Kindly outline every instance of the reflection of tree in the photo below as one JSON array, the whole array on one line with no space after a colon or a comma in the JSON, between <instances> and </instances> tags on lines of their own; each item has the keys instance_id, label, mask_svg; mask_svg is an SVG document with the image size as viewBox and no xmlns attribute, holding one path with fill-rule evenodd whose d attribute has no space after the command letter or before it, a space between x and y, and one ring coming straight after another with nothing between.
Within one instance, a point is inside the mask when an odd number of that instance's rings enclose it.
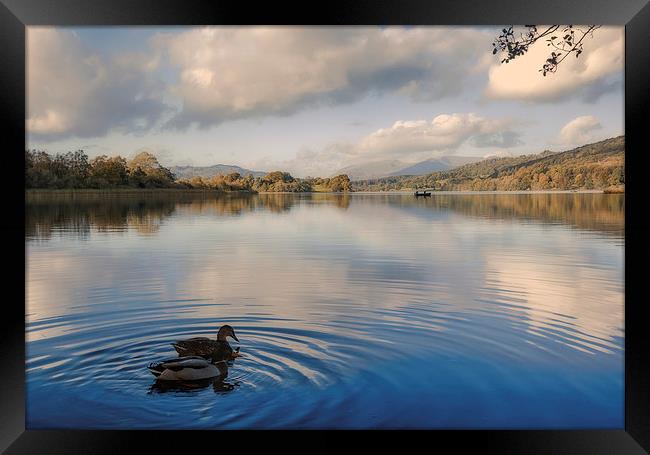
<instances>
[{"instance_id":1,"label":"reflection of tree","mask_svg":"<svg viewBox=\"0 0 650 455\"><path fill-rule=\"evenodd\" d=\"M296 204L323 204L347 210L353 199L358 202L384 204L406 208L421 207L433 210L449 210L470 216L501 219L531 219L544 222L568 224L583 229L620 233L624 230L624 195L613 194L435 194L430 198L415 198L410 195L360 195L313 193L297 195L293 194L221 195L177 192L169 193L130 194L103 196L99 194L76 195L64 194L28 194L26 208L26 235L31 238L44 239L50 238L53 231L61 229L72 231L82 238L88 237L91 231L119 231L131 228L144 235L157 233L166 218L176 211L193 215L224 216L239 216L256 211L269 211L273 213L286 213Z\"/></svg>"},{"instance_id":2,"label":"reflection of tree","mask_svg":"<svg viewBox=\"0 0 650 455\"><path fill-rule=\"evenodd\" d=\"M243 194L227 194L202 198L194 196L190 198L179 198L177 208L195 215L213 214L218 216L241 215L247 212L258 211L269 211L273 213L284 213L290 211L293 206L302 202L311 202L329 204L346 210L350 204L350 194L307 193L303 194L283 193L262 193L257 195Z\"/></svg>"},{"instance_id":3,"label":"reflection of tree","mask_svg":"<svg viewBox=\"0 0 650 455\"><path fill-rule=\"evenodd\" d=\"M37 193L28 192L26 198L26 235L31 238L44 239L50 238L53 231L61 229L75 232L79 237L87 238L92 230L99 232L125 230L132 228L144 235L157 233L164 220L177 210L196 215L237 216L257 210L268 210L274 213L287 212L299 199L290 194L266 194L262 195L242 194L224 194L218 195L207 193L160 192L140 193Z\"/></svg>"},{"instance_id":4,"label":"reflection of tree","mask_svg":"<svg viewBox=\"0 0 650 455\"><path fill-rule=\"evenodd\" d=\"M336 194L320 193L314 193L310 195L309 199L317 203L322 203L332 205L342 209L348 209L350 204L350 200L351 196L346 193Z\"/></svg>"},{"instance_id":5,"label":"reflection of tree","mask_svg":"<svg viewBox=\"0 0 650 455\"><path fill-rule=\"evenodd\" d=\"M99 232L125 230L129 227L134 227L139 233L151 233L156 232L162 220L174 211L175 207L174 199L137 197L128 196L110 197L99 195L76 196L51 194L46 196L38 194L31 196L28 192L26 208L26 236L42 239L49 238L54 230L63 229L72 231L81 237L87 237L93 228Z\"/></svg>"},{"instance_id":6,"label":"reflection of tree","mask_svg":"<svg viewBox=\"0 0 650 455\"><path fill-rule=\"evenodd\" d=\"M428 207L435 210L451 210L465 215L495 219L528 219L550 223L560 223L588 230L595 230L620 234L624 231L624 194L615 194L546 193L546 194L436 194L429 198L404 197L392 200L391 204Z\"/></svg>"},{"instance_id":7,"label":"reflection of tree","mask_svg":"<svg viewBox=\"0 0 650 455\"><path fill-rule=\"evenodd\" d=\"M248 194L225 194L216 196L207 196L203 197L194 195L189 197L180 197L176 198L177 206L179 210L190 214L197 215L239 216L248 212L259 210L268 210L275 213L285 212L291 209L292 205L297 201L296 197L290 194L262 194L258 195Z\"/></svg>"},{"instance_id":8,"label":"reflection of tree","mask_svg":"<svg viewBox=\"0 0 650 455\"><path fill-rule=\"evenodd\" d=\"M280 213L289 211L291 208L299 199L292 194L261 194L258 199L260 204L259 208L262 208L273 213Z\"/></svg>"}]
</instances>

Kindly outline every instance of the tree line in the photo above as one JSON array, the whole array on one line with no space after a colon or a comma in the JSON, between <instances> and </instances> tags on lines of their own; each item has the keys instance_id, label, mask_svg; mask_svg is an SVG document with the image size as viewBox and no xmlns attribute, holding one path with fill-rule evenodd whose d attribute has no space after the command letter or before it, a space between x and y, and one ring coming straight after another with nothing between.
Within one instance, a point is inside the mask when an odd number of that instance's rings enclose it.
<instances>
[{"instance_id":1,"label":"tree line","mask_svg":"<svg viewBox=\"0 0 650 455\"><path fill-rule=\"evenodd\" d=\"M141 152L129 161L120 156L110 157L103 155L90 160L82 150L61 154L51 155L44 151L27 150L25 154L25 180L26 188L68 189L81 188L170 188L175 186L175 178L169 169L161 166L155 156L147 152Z\"/></svg>"},{"instance_id":2,"label":"tree line","mask_svg":"<svg viewBox=\"0 0 650 455\"><path fill-rule=\"evenodd\" d=\"M353 190L358 191L381 191L421 189L425 188L440 191L493 191L602 189L621 188L624 184L624 137L621 136L560 153L544 152L534 155L525 155L509 158L494 158L472 163L447 171L442 171L420 176L399 176L353 182Z\"/></svg>"},{"instance_id":3,"label":"tree line","mask_svg":"<svg viewBox=\"0 0 650 455\"><path fill-rule=\"evenodd\" d=\"M261 177L255 177L251 174L243 176L236 172L207 178L198 176L187 179L179 179L167 168L161 165L153 154L144 151L129 160L119 156L109 157L104 155L91 159L81 150L61 154L51 155L45 151L27 150L25 154L25 188L59 189L72 189L91 188L100 189L123 188L165 188L213 190L227 192L317 192L323 191L340 192L351 191L351 183L348 175L340 175L330 178L320 178L308 177L304 179L296 178L284 171L273 171Z\"/></svg>"}]
</instances>

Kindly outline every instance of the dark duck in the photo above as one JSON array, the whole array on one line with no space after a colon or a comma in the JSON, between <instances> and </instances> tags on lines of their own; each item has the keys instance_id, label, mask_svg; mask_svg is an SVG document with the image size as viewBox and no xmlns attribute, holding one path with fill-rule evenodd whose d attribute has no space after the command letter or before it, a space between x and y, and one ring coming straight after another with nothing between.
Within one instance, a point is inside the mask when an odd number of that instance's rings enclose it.
<instances>
[{"instance_id":1,"label":"dark duck","mask_svg":"<svg viewBox=\"0 0 650 455\"><path fill-rule=\"evenodd\" d=\"M172 344L175 350L182 356L199 356L214 362L231 360L239 355L239 348L233 350L226 338L230 337L239 342L233 328L229 325L224 325L218 330L217 339L213 340L206 337L197 337L178 341Z\"/></svg>"}]
</instances>

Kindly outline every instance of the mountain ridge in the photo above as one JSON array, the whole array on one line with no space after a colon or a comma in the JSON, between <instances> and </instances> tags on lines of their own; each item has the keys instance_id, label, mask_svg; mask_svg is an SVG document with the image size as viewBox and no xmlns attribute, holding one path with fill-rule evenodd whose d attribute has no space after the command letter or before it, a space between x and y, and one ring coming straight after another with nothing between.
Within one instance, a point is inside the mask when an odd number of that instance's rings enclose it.
<instances>
[{"instance_id":1,"label":"mountain ridge","mask_svg":"<svg viewBox=\"0 0 650 455\"><path fill-rule=\"evenodd\" d=\"M451 155L436 158L432 158L415 163L406 163L399 160L389 160L377 161L356 165L347 166L340 169L332 175L344 174L348 175L351 180L361 180L374 179L393 176L412 175L423 175L435 171L439 171L452 169L461 165L482 160L482 158L474 156L470 157Z\"/></svg>"},{"instance_id":2,"label":"mountain ridge","mask_svg":"<svg viewBox=\"0 0 650 455\"><path fill-rule=\"evenodd\" d=\"M255 177L264 177L268 172L250 170L236 165L214 164L216 165L204 166L194 166L190 165L180 166L170 166L168 169L175 175L177 179L188 179L197 176L205 178L210 178L216 175L225 175L236 172L243 176L251 174Z\"/></svg>"},{"instance_id":3,"label":"mountain ridge","mask_svg":"<svg viewBox=\"0 0 650 455\"><path fill-rule=\"evenodd\" d=\"M381 191L429 188L436 190L508 191L518 190L577 189L605 189L624 186L624 168L625 136L618 136L560 152L544 151L538 154L524 155L513 157L490 158L477 162L464 165L448 171L440 171L420 176L398 176L358 181L353 181L353 191Z\"/></svg>"},{"instance_id":4,"label":"mountain ridge","mask_svg":"<svg viewBox=\"0 0 650 455\"><path fill-rule=\"evenodd\" d=\"M406 175L425 175L432 172L448 170L467 164L480 161L484 158L472 156L468 157L464 156L453 156L445 156L438 158L433 158L422 161L402 169L396 172L391 174L391 176Z\"/></svg>"}]
</instances>

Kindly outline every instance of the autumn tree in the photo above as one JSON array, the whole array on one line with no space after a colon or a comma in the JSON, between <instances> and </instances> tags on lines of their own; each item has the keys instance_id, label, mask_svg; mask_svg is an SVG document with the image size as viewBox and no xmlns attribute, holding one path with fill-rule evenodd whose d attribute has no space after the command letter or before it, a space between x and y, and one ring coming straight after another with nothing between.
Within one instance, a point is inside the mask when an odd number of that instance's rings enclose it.
<instances>
[{"instance_id":1,"label":"autumn tree","mask_svg":"<svg viewBox=\"0 0 650 455\"><path fill-rule=\"evenodd\" d=\"M118 156L109 158L104 154L93 159L90 163L90 178L93 186L100 187L104 187L119 186L128 184L128 174L127 163L125 159Z\"/></svg>"},{"instance_id":2,"label":"autumn tree","mask_svg":"<svg viewBox=\"0 0 650 455\"><path fill-rule=\"evenodd\" d=\"M129 170L130 178L136 186L143 187L163 187L170 186L176 178L170 170L160 165L156 157L149 152L143 151L138 154L132 159L127 164Z\"/></svg>"},{"instance_id":3,"label":"autumn tree","mask_svg":"<svg viewBox=\"0 0 650 455\"><path fill-rule=\"evenodd\" d=\"M265 175L262 179L264 182L269 183L283 182L287 183L295 181L294 179L289 173L280 171L274 171Z\"/></svg>"},{"instance_id":4,"label":"autumn tree","mask_svg":"<svg viewBox=\"0 0 650 455\"><path fill-rule=\"evenodd\" d=\"M88 186L88 177L90 170L90 166L87 155L81 150L59 154L52 156L42 151L37 151L26 151L25 168L26 186L36 188L80 188Z\"/></svg>"},{"instance_id":5,"label":"autumn tree","mask_svg":"<svg viewBox=\"0 0 650 455\"><path fill-rule=\"evenodd\" d=\"M52 171L52 159L50 155L43 151L29 150L25 152L25 182L27 188L43 188L52 187L55 179L55 177Z\"/></svg>"},{"instance_id":6,"label":"autumn tree","mask_svg":"<svg viewBox=\"0 0 650 455\"><path fill-rule=\"evenodd\" d=\"M337 192L346 192L351 191L351 185L350 180L348 176L344 174L338 175L329 179L329 184L328 184L330 191Z\"/></svg>"},{"instance_id":7,"label":"autumn tree","mask_svg":"<svg viewBox=\"0 0 650 455\"><path fill-rule=\"evenodd\" d=\"M143 151L134 156L128 163L128 169L133 170L139 168L143 170L145 173L159 168L160 166L157 158L153 154L149 152Z\"/></svg>"}]
</instances>

